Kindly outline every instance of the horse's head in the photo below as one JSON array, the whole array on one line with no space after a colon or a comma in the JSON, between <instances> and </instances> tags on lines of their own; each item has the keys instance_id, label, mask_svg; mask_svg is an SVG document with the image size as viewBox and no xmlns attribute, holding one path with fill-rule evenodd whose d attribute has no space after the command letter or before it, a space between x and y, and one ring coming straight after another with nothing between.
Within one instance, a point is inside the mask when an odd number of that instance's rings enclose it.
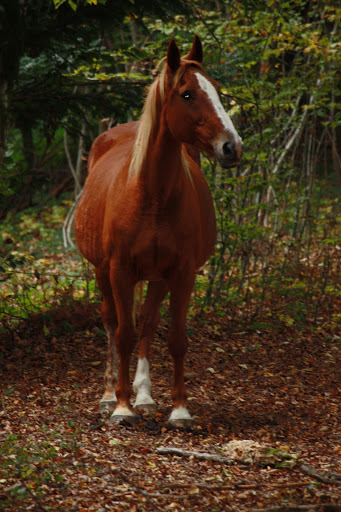
<instances>
[{"instance_id":1,"label":"horse's head","mask_svg":"<svg viewBox=\"0 0 341 512\"><path fill-rule=\"evenodd\" d=\"M198 149L216 157L221 165L226 168L236 165L241 159L243 144L230 118L224 110L219 97L219 86L217 82L206 75L201 64L203 57L202 46L200 40L196 35L190 53L185 57L181 59L178 48L173 39L169 44L167 56L167 83L164 100L167 111L167 123L170 131L174 137L182 142L195 145Z\"/></svg>"}]
</instances>

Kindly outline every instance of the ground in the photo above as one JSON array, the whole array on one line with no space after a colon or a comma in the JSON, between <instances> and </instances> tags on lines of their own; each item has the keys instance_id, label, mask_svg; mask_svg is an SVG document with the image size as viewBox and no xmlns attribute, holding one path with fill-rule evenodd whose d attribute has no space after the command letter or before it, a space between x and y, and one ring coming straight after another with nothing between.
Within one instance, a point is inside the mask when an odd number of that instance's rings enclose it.
<instances>
[{"instance_id":1,"label":"ground","mask_svg":"<svg viewBox=\"0 0 341 512\"><path fill-rule=\"evenodd\" d=\"M0 509L10 512L27 510L74 511L202 511L303 510L302 505L335 505L330 510L340 510L341 487L322 483L301 473L299 469L231 465L185 457L157 454L157 448L170 446L222 455L224 445L233 439L250 439L299 454L300 460L321 472L341 473L341 442L340 387L341 377L340 337L323 332L284 330L237 331L213 317L192 318L188 324L189 348L186 364L186 378L189 397L189 409L195 420L195 427L187 432L168 427L167 420L171 410L170 389L172 366L166 347L167 319L162 319L153 347L151 375L153 396L158 405L158 413L152 417L142 416L135 426L109 424L98 415L97 408L101 394L106 352L106 343L97 305L57 311L49 316L37 316L1 334L0 343L1 354L0 471Z\"/></svg>"}]
</instances>

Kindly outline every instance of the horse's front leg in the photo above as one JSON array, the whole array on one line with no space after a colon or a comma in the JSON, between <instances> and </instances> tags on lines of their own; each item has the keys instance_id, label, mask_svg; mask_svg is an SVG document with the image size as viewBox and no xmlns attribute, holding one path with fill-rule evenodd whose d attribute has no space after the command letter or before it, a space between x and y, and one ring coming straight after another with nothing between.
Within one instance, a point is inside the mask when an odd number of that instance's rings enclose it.
<instances>
[{"instance_id":1,"label":"horse's front leg","mask_svg":"<svg viewBox=\"0 0 341 512\"><path fill-rule=\"evenodd\" d=\"M151 385L149 373L149 365L150 347L153 336L159 322L160 317L159 312L160 305L168 290L167 284L163 281L149 282L146 299L142 309L139 321L139 351L137 368L133 386L136 396L134 407L136 410L141 409L147 412L154 412L156 409L156 405L151 395Z\"/></svg>"},{"instance_id":2,"label":"horse's front leg","mask_svg":"<svg viewBox=\"0 0 341 512\"><path fill-rule=\"evenodd\" d=\"M116 309L118 322L118 326L115 337L115 343L120 362L118 381L116 391L117 404L110 420L111 423L126 421L133 423L136 417L132 411L130 403L131 389L129 375L129 369L131 356L136 340L136 334L132 318L134 295L134 282L127 272L113 265L111 265L110 278Z\"/></svg>"},{"instance_id":3,"label":"horse's front leg","mask_svg":"<svg viewBox=\"0 0 341 512\"><path fill-rule=\"evenodd\" d=\"M187 394L184 379L184 360L187 350L188 342L185 330L185 325L188 306L195 279L195 272L187 269L187 272L183 272L177 276L171 283L170 306L171 322L168 340L169 349L174 361L174 383L172 395L174 406L168 422L177 427L182 427L191 426L193 421L186 407L187 401Z\"/></svg>"}]
</instances>

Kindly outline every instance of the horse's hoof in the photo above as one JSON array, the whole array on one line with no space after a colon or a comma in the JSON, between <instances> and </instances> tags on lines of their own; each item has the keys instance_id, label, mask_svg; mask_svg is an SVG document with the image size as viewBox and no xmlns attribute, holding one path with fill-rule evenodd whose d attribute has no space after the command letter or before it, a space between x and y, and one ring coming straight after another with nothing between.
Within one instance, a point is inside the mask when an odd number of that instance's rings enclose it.
<instances>
[{"instance_id":1,"label":"horse's hoof","mask_svg":"<svg viewBox=\"0 0 341 512\"><path fill-rule=\"evenodd\" d=\"M192 418L169 418L168 423L173 427L181 429L191 429L193 426L194 422Z\"/></svg>"},{"instance_id":2,"label":"horse's hoof","mask_svg":"<svg viewBox=\"0 0 341 512\"><path fill-rule=\"evenodd\" d=\"M104 401L101 401L99 404L99 411L100 415L104 417L108 417L112 414L115 409L117 402L116 402L112 400L108 400Z\"/></svg>"},{"instance_id":3,"label":"horse's hoof","mask_svg":"<svg viewBox=\"0 0 341 512\"><path fill-rule=\"evenodd\" d=\"M174 408L169 418L168 423L174 427L184 429L188 429L192 428L193 424L193 420L188 411L186 407L182 405L181 405Z\"/></svg>"},{"instance_id":4,"label":"horse's hoof","mask_svg":"<svg viewBox=\"0 0 341 512\"><path fill-rule=\"evenodd\" d=\"M157 411L157 407L155 403L145 403L143 404L134 404L134 405L133 409L136 411L141 410L145 412L146 414L150 415L154 415Z\"/></svg>"},{"instance_id":5,"label":"horse's hoof","mask_svg":"<svg viewBox=\"0 0 341 512\"><path fill-rule=\"evenodd\" d=\"M135 415L128 415L118 414L116 415L112 414L110 418L109 424L112 425L117 424L122 425L126 424L133 425L137 422L139 421L139 417Z\"/></svg>"}]
</instances>

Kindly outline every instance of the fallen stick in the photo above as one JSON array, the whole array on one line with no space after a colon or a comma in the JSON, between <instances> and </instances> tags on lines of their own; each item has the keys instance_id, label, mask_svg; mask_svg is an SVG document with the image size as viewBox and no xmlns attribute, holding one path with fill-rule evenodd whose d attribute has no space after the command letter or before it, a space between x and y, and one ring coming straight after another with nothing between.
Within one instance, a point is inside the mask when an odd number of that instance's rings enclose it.
<instances>
[{"instance_id":1,"label":"fallen stick","mask_svg":"<svg viewBox=\"0 0 341 512\"><path fill-rule=\"evenodd\" d=\"M200 489L212 491L223 491L228 490L232 491L249 490L254 490L261 489L265 487L272 490L277 489L296 488L303 487L311 485L311 481L303 481L301 482L297 482L278 484L271 484L267 482L263 483L253 484L239 484L237 483L233 485L217 485L211 485L203 483L168 483L162 487L164 488L173 489L177 488L182 489L190 488L194 485Z\"/></svg>"},{"instance_id":2,"label":"fallen stick","mask_svg":"<svg viewBox=\"0 0 341 512\"><path fill-rule=\"evenodd\" d=\"M313 478L320 482L330 485L341 485L341 475L329 472L324 472L322 473L307 465L303 464L302 464L298 466L299 470L304 474Z\"/></svg>"},{"instance_id":3,"label":"fallen stick","mask_svg":"<svg viewBox=\"0 0 341 512\"><path fill-rule=\"evenodd\" d=\"M236 462L231 459L231 458L209 453L192 451L190 450L184 450L180 448L172 447L158 447L156 450L158 454L165 455L169 454L171 455L175 455L187 457L191 457L192 456L200 460L205 460L210 461L217 462L230 465ZM246 464L241 464L244 465Z\"/></svg>"},{"instance_id":4,"label":"fallen stick","mask_svg":"<svg viewBox=\"0 0 341 512\"><path fill-rule=\"evenodd\" d=\"M151 507L153 511L154 510L157 512L163 512L163 510L159 508L157 504L153 501L149 493L145 491L139 487L130 480L132 479L128 477L121 471L113 471L113 474L128 484L131 489L132 490L137 494L139 494L143 496Z\"/></svg>"},{"instance_id":5,"label":"fallen stick","mask_svg":"<svg viewBox=\"0 0 341 512\"><path fill-rule=\"evenodd\" d=\"M258 509L254 509L250 512L341 512L341 506L332 504L313 504L309 505L302 505L284 506L269 508Z\"/></svg>"},{"instance_id":6,"label":"fallen stick","mask_svg":"<svg viewBox=\"0 0 341 512\"><path fill-rule=\"evenodd\" d=\"M156 450L158 454L165 455L169 454L186 457L194 457L201 460L211 461L229 465L236 464L246 467L250 467L250 464L246 464L228 457L222 456L215 454L203 452L200 452L173 447L158 447ZM329 485L341 485L341 475L333 473L320 472L309 466L304 464L297 464L293 467L296 467L304 474L322 483Z\"/></svg>"}]
</instances>

